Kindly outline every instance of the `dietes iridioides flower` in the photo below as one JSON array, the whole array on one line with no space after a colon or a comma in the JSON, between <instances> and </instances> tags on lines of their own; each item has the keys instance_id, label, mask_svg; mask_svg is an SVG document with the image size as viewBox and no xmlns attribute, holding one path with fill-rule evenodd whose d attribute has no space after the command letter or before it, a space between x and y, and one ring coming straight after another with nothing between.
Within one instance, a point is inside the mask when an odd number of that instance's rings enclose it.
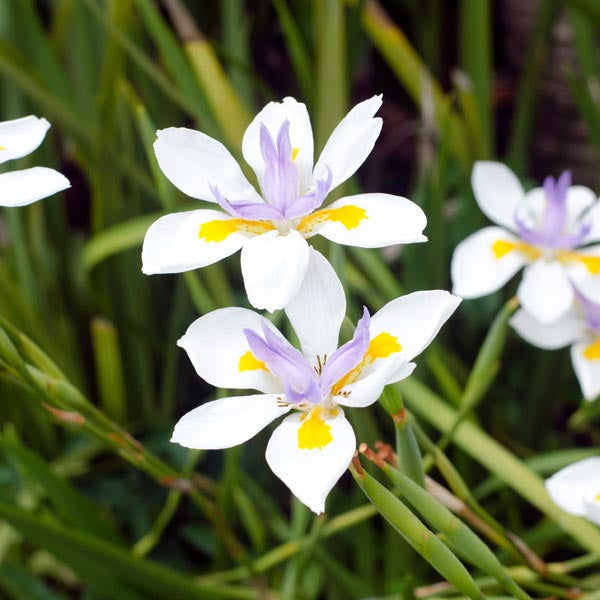
<instances>
[{"instance_id":1,"label":"dietes iridioides flower","mask_svg":"<svg viewBox=\"0 0 600 600\"><path fill-rule=\"evenodd\" d=\"M572 464L556 473L545 482L546 488L552 500L564 510L572 514L584 517L600 526L600 457L591 457Z\"/></svg>"},{"instance_id":2,"label":"dietes iridioides flower","mask_svg":"<svg viewBox=\"0 0 600 600\"><path fill-rule=\"evenodd\" d=\"M408 377L415 365L410 361L426 347L459 304L460 299L440 290L417 292L391 301L371 317L366 309L358 323L352 340L338 348L338 335L345 312L345 296L340 282L329 263L316 251L310 248L310 262L302 288L285 310L300 342L301 351L293 347L269 321L253 311L241 308L224 308L205 315L194 322L179 342L188 354L198 374L216 387L254 389L262 393L219 399L205 404L184 415L175 427L171 440L189 448L218 449L234 446L247 441L275 419L291 412L274 431L267 446L266 459L273 472L286 484L295 496L317 513L323 512L326 496L348 466L356 446L355 436L342 407L365 407L377 401L385 385Z\"/></svg>"},{"instance_id":3,"label":"dietes iridioides flower","mask_svg":"<svg viewBox=\"0 0 600 600\"><path fill-rule=\"evenodd\" d=\"M34 167L28 169L12 171L0 174L0 206L14 207L27 205L70 187L70 182L64 175L52 169L44 167ZM0 122L0 163L25 156L31 153L41 144L50 125L46 119L31 115L17 119Z\"/></svg>"},{"instance_id":4,"label":"dietes iridioides flower","mask_svg":"<svg viewBox=\"0 0 600 600\"><path fill-rule=\"evenodd\" d=\"M592 303L575 290L575 300L570 310L552 323L544 324L540 322L524 309L520 309L511 319L510 323L520 336L530 343L538 347L551 350L571 346L571 360L585 399L590 401L596 398L600 393L600 304Z\"/></svg>"},{"instance_id":5,"label":"dietes iridioides flower","mask_svg":"<svg viewBox=\"0 0 600 600\"><path fill-rule=\"evenodd\" d=\"M167 215L157 220L147 231L142 252L143 271L148 274L181 272L209 265L241 250L241 267L248 299L254 307L271 311L284 307L300 289L309 261L309 248L306 239L318 233L337 243L370 248L394 244L427 241L422 232L427 222L423 211L408 199L387 194L369 193L342 198L320 209L328 193L352 176L370 153L381 130L382 120L374 116L382 103L380 95L356 105L337 126L313 168L313 135L306 106L291 98L269 103L254 119L244 134L242 145L243 156L256 174L262 194L249 183L236 161L220 142L200 132L183 128L170 128L158 131L154 149L160 167L173 184L186 194L198 199L217 203L222 211L205 209Z\"/></svg>"},{"instance_id":6,"label":"dietes iridioides flower","mask_svg":"<svg viewBox=\"0 0 600 600\"><path fill-rule=\"evenodd\" d=\"M518 288L518 295L521 305L541 322L548 324L569 310L574 297L573 284L590 300L600 303L600 245L581 247L592 242L600 241L600 206L594 193L584 186L571 186L571 175L566 171L557 180L547 177L543 186L525 193L516 176L503 164L491 162L477 162L473 170L472 184L477 202L485 215L500 226L486 227L468 237L457 246L452 261L453 292L464 298L474 298L488 294L500 288L519 270L525 265L524 276Z\"/></svg>"}]
</instances>

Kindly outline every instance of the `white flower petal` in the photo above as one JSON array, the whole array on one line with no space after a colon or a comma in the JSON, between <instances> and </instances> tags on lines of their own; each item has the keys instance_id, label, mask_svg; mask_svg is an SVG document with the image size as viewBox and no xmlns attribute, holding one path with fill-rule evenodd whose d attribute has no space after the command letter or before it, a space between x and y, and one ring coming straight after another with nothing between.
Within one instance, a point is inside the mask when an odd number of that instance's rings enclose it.
<instances>
[{"instance_id":1,"label":"white flower petal","mask_svg":"<svg viewBox=\"0 0 600 600\"><path fill-rule=\"evenodd\" d=\"M17 119L0 122L0 164L9 160L22 157L31 153L40 145L44 138L47 131L50 127L50 123L45 119L31 115Z\"/></svg>"},{"instance_id":2,"label":"white flower petal","mask_svg":"<svg viewBox=\"0 0 600 600\"><path fill-rule=\"evenodd\" d=\"M515 229L516 225L514 217L519 202L523 199L524 193L523 187L513 172L505 164L489 161L479 161L475 163L472 173L471 181L475 197L482 211L490 220L511 230Z\"/></svg>"},{"instance_id":3,"label":"white flower petal","mask_svg":"<svg viewBox=\"0 0 600 600\"><path fill-rule=\"evenodd\" d=\"M346 304L344 291L340 281L330 263L317 251L310 247L310 261L300 290L289 304L285 307L285 311L298 337L303 353L313 365L317 365L317 356L321 356L321 362L325 355L330 356L337 348L340 327L345 315Z\"/></svg>"},{"instance_id":4,"label":"white flower petal","mask_svg":"<svg viewBox=\"0 0 600 600\"><path fill-rule=\"evenodd\" d=\"M157 138L154 144L154 151L161 170L176 187L189 196L207 201L216 202L209 186L217 186L225 198L230 201L243 200L262 202L261 198L243 174L239 165L223 144L201 132L190 129L173 127L157 131Z\"/></svg>"},{"instance_id":5,"label":"white flower petal","mask_svg":"<svg viewBox=\"0 0 600 600\"><path fill-rule=\"evenodd\" d=\"M600 245L593 245L567 253L569 257L564 263L566 270L571 281L575 288L586 298L595 303L600 303Z\"/></svg>"},{"instance_id":6,"label":"white flower petal","mask_svg":"<svg viewBox=\"0 0 600 600\"><path fill-rule=\"evenodd\" d=\"M600 526L600 500L595 500L593 501L584 501L584 514L585 518L596 524Z\"/></svg>"},{"instance_id":7,"label":"white flower petal","mask_svg":"<svg viewBox=\"0 0 600 600\"><path fill-rule=\"evenodd\" d=\"M544 324L551 323L568 311L573 301L574 295L572 287L563 266L558 262L539 259L525 269L523 278L518 288L518 296L521 304L531 315Z\"/></svg>"},{"instance_id":8,"label":"white flower petal","mask_svg":"<svg viewBox=\"0 0 600 600\"><path fill-rule=\"evenodd\" d=\"M571 360L584 397L588 401L593 400L600 395L600 358L590 357L588 349L592 343L589 342L582 342L574 344L571 348Z\"/></svg>"},{"instance_id":9,"label":"white flower petal","mask_svg":"<svg viewBox=\"0 0 600 600\"><path fill-rule=\"evenodd\" d=\"M548 493L554 502L567 512L580 516L584 516L586 511L585 500L590 501L600 493L600 457L591 457L572 464L556 473L545 482Z\"/></svg>"},{"instance_id":10,"label":"white flower petal","mask_svg":"<svg viewBox=\"0 0 600 600\"><path fill-rule=\"evenodd\" d=\"M241 265L244 282L249 301L254 307L267 310L271 312L284 307L295 297L299 290L305 275L310 257L308 244L296 230L290 230L287 234L283 235L276 231L272 231L248 240L243 247L241 258Z\"/></svg>"},{"instance_id":11,"label":"white flower petal","mask_svg":"<svg viewBox=\"0 0 600 600\"><path fill-rule=\"evenodd\" d=\"M425 242L427 238L421 234L427 223L426 216L420 207L411 201L403 197L380 193L370 193L341 198L329 206L306 217L299 225L300 231L306 228L307 234L318 233L337 243L367 248L381 247L403 243Z\"/></svg>"},{"instance_id":12,"label":"white flower petal","mask_svg":"<svg viewBox=\"0 0 600 600\"><path fill-rule=\"evenodd\" d=\"M400 357L406 362L410 361L424 350L431 342L444 324L460 304L461 299L443 290L417 291L416 292L402 296L388 303L372 316L369 329L372 339L385 332L390 334L396 338L401 347L401 351L396 355L392 354L391 358ZM373 364L382 363L388 359L379 359Z\"/></svg>"},{"instance_id":13,"label":"white flower petal","mask_svg":"<svg viewBox=\"0 0 600 600\"><path fill-rule=\"evenodd\" d=\"M591 223L591 229L584 239L583 243L600 242L600 200L596 200L587 212L584 220Z\"/></svg>"},{"instance_id":14,"label":"white flower petal","mask_svg":"<svg viewBox=\"0 0 600 600\"><path fill-rule=\"evenodd\" d=\"M591 208L597 199L595 193L590 189L584 186L576 185L568 188L566 197L567 217L567 231L571 231L573 227L585 211Z\"/></svg>"},{"instance_id":15,"label":"white flower petal","mask_svg":"<svg viewBox=\"0 0 600 600\"><path fill-rule=\"evenodd\" d=\"M411 375L414 371L417 365L411 361L407 363L403 363L391 374L389 383L396 383L405 379Z\"/></svg>"},{"instance_id":16,"label":"white flower petal","mask_svg":"<svg viewBox=\"0 0 600 600\"><path fill-rule=\"evenodd\" d=\"M353 383L343 387L340 395L335 396L335 401L341 405L351 407L364 407L369 406L379 399L385 386L390 383L397 381L406 377L413 371L416 365L413 363L406 363L402 360L397 359L382 361L385 365L375 369L365 377L362 377ZM396 378L400 375L400 379Z\"/></svg>"},{"instance_id":17,"label":"white flower petal","mask_svg":"<svg viewBox=\"0 0 600 600\"><path fill-rule=\"evenodd\" d=\"M499 227L486 227L474 233L458 244L454 252L451 265L451 270L453 285L453 293L464 298L475 298L489 294L501 288L527 261L525 255L518 249L520 241L507 231ZM504 253L495 251L498 247L509 248L512 244L515 248Z\"/></svg>"},{"instance_id":18,"label":"white flower petal","mask_svg":"<svg viewBox=\"0 0 600 600\"><path fill-rule=\"evenodd\" d=\"M0 174L0 205L14 207L27 205L66 189L70 187L70 182L64 175L52 169L44 167L34 167L28 169L13 171Z\"/></svg>"},{"instance_id":19,"label":"white flower petal","mask_svg":"<svg viewBox=\"0 0 600 600\"><path fill-rule=\"evenodd\" d=\"M186 351L196 371L200 377L215 387L235 389L254 389L268 393L282 392L282 387L278 380L258 361L251 354L243 329L250 329L260 333L264 321L261 316L250 310L237 307L230 307L213 311L199 318L192 323L177 344Z\"/></svg>"},{"instance_id":20,"label":"white flower petal","mask_svg":"<svg viewBox=\"0 0 600 600\"><path fill-rule=\"evenodd\" d=\"M275 419L291 410L289 406L280 407L276 400L280 397L274 394L266 395L262 394L257 395L230 397L208 402L184 415L175 426L171 441L188 448L203 449L222 449L238 445L250 439Z\"/></svg>"},{"instance_id":21,"label":"white flower petal","mask_svg":"<svg viewBox=\"0 0 600 600\"><path fill-rule=\"evenodd\" d=\"M266 459L271 469L288 487L295 496L317 514L325 511L325 500L329 492L348 467L356 447L356 440L352 428L344 416L343 411L339 409L336 417L328 420L324 423L330 428L331 441L321 448L299 449L299 430L303 423L303 415L293 414L286 418L273 433L266 450Z\"/></svg>"},{"instance_id":22,"label":"white flower petal","mask_svg":"<svg viewBox=\"0 0 600 600\"><path fill-rule=\"evenodd\" d=\"M540 348L551 350L565 347L582 338L586 330L586 324L584 320L571 312L566 313L553 322L544 324L539 321L526 311L520 308L510 320L510 324L521 337L531 344Z\"/></svg>"},{"instance_id":23,"label":"white flower petal","mask_svg":"<svg viewBox=\"0 0 600 600\"><path fill-rule=\"evenodd\" d=\"M264 124L274 140L276 140L280 127L286 119L290 122L289 134L292 148L297 150L294 162L298 169L300 177L300 195L304 194L310 188L314 154L312 129L310 119L305 104L297 102L294 98L287 97L281 102L270 102L258 113L248 127L243 137L242 150L244 158L256 173L258 180L262 182L265 165L260 146L260 124Z\"/></svg>"},{"instance_id":24,"label":"white flower petal","mask_svg":"<svg viewBox=\"0 0 600 600\"><path fill-rule=\"evenodd\" d=\"M228 221L232 218L219 210L201 210L173 213L160 218L152 224L146 233L142 251L142 271L146 274L178 273L210 265L236 252L248 239L247 235L234 230L220 241L208 241L200 236L200 226L216 221Z\"/></svg>"},{"instance_id":25,"label":"white flower petal","mask_svg":"<svg viewBox=\"0 0 600 600\"><path fill-rule=\"evenodd\" d=\"M329 138L315 166L313 174L313 183L327 178L327 168L331 169L333 177L331 190L350 178L362 164L371 152L382 128L382 119L374 116L382 104L382 95L377 95L356 105L348 113L339 123Z\"/></svg>"}]
</instances>

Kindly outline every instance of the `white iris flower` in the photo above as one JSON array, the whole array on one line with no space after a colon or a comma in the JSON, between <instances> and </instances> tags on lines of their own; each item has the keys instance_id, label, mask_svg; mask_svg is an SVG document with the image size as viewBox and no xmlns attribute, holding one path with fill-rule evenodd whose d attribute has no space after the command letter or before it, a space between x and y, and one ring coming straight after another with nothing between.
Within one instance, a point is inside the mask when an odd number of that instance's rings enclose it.
<instances>
[{"instance_id":1,"label":"white iris flower","mask_svg":"<svg viewBox=\"0 0 600 600\"><path fill-rule=\"evenodd\" d=\"M158 130L154 149L160 167L174 185L191 197L217 203L222 210L201 209L167 215L157 220L147 231L142 251L143 273L150 274L183 272L212 264L241 249L241 267L248 299L254 307L271 311L284 307L300 289L309 261L309 248L306 239L318 233L337 243L370 248L395 244L427 241L422 232L427 222L423 210L406 198L382 193L367 193L338 199L324 208L320 208L329 192L352 176L370 153L381 130L382 120L374 116L383 101L379 95L355 106L335 128L314 167L312 129L306 106L291 98L269 103L254 119L244 134L242 146L243 157L256 173L261 194L249 183L236 161L221 143L198 131L182 128Z\"/></svg>"},{"instance_id":2,"label":"white iris flower","mask_svg":"<svg viewBox=\"0 0 600 600\"><path fill-rule=\"evenodd\" d=\"M541 322L550 323L568 311L574 296L573 283L588 300L600 303L600 245L581 247L592 242L600 241L600 206L594 193L586 187L570 185L571 178L567 171L557 180L547 177L543 186L525 193L516 176L503 164L492 162L477 162L473 170L472 184L476 200L485 215L500 226L486 227L468 237L457 246L452 261L453 292L464 298L480 297L498 290L525 265L524 276L518 288L518 295L521 305Z\"/></svg>"},{"instance_id":3,"label":"white iris flower","mask_svg":"<svg viewBox=\"0 0 600 600\"><path fill-rule=\"evenodd\" d=\"M352 340L338 348L338 337L346 306L342 285L327 260L311 248L309 265L302 288L285 310L300 342L301 352L293 347L270 322L253 311L241 308L225 308L214 311L196 320L179 342L188 354L198 374L216 387L259 390L259 394L224 398L209 402L184 415L175 427L172 441L189 448L220 449L238 445L250 439L276 418L291 412L275 430L267 446L266 459L273 472L285 483L296 497L317 513L323 512L326 496L348 466L356 446L355 436L342 407L366 407L377 401L385 385L409 376L415 366L411 361L429 344L460 302L459 298L440 290L416 292L391 301L371 317L365 308Z\"/></svg>"}]
</instances>

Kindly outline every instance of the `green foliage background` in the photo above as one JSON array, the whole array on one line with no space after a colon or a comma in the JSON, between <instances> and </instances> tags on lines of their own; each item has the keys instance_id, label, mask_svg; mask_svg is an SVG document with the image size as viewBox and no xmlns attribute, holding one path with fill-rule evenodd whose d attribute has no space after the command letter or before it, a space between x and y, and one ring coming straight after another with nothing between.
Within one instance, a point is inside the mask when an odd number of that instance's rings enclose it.
<instances>
[{"instance_id":1,"label":"green foliage background","mask_svg":"<svg viewBox=\"0 0 600 600\"><path fill-rule=\"evenodd\" d=\"M2 597L21 599L256 598L309 599L462 597L442 579L438 545L412 547L377 514L378 510L399 530L412 520L372 476L403 497L436 532L444 530L425 516L426 500L412 500L398 479L393 486L372 464L362 484L373 505L347 475L329 496L327 516L315 518L269 471L263 456L269 430L242 447L222 452L189 452L168 442L174 423L186 411L215 396L215 390L198 379L176 341L195 317L220 306L247 306L236 257L185 275L145 277L141 272L140 249L146 228L163 213L203 206L175 190L157 168L151 148L156 128L191 125L219 139L239 158L243 129L266 101L292 95L308 104L319 149L351 105L375 93L384 92L384 131L375 152L344 191L387 191L412 197L427 212L429 242L393 253L322 245L346 287L350 316L354 321L364 303L373 311L405 291L449 286L449 259L456 243L486 222L470 192L469 174L475 159L503 159L533 185L536 135L543 83L552 69L565 75L565 91L594 153L600 149L598 34L600 9L596 0L541 0L536 6L523 60L503 110L498 83L503 65L499 49L508 32L497 23L502 3L489 0L305 1L3 0L0 4L0 119L33 113L48 118L53 126L40 150L19 164L56 166L70 178L74 187L65 194L22 209L3 209L0 224L0 584ZM583 404L566 352L548 353L530 348L506 329L512 288L488 298L465 302L421 361L415 376L388 391L385 404L393 413L403 396L429 473L462 500L462 517L484 521L477 532L509 570L504 587L518 583L533 597L600 599L600 529L555 507L543 490L543 477L582 457L599 454L598 402ZM350 415L360 443L395 442L395 427L382 405ZM445 530L440 539L463 560L486 598L513 597L461 546L464 540ZM573 61L548 62L557 20L570 29ZM557 169L568 169L578 156L565 153Z\"/></svg>"}]
</instances>

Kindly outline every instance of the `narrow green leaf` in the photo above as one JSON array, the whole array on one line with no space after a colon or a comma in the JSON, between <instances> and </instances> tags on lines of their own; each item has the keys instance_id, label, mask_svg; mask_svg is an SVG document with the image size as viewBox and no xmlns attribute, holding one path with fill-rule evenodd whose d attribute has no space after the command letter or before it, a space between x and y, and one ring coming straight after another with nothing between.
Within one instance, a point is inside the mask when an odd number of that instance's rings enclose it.
<instances>
[{"instance_id":1,"label":"narrow green leaf","mask_svg":"<svg viewBox=\"0 0 600 600\"><path fill-rule=\"evenodd\" d=\"M114 325L106 319L99 317L93 318L90 325L96 377L98 388L101 408L110 418L121 424L127 423L127 396L125 388L122 365L122 360L118 337Z\"/></svg>"},{"instance_id":2,"label":"narrow green leaf","mask_svg":"<svg viewBox=\"0 0 600 600\"><path fill-rule=\"evenodd\" d=\"M302 38L301 32L294 19L292 12L284 0L274 0L273 3L286 40L287 47L298 82L302 90L304 98L310 103L313 96L313 78L311 66L311 59L307 48Z\"/></svg>"},{"instance_id":3,"label":"narrow green leaf","mask_svg":"<svg viewBox=\"0 0 600 600\"><path fill-rule=\"evenodd\" d=\"M517 168L524 171L526 169L529 144L536 116L537 99L537 89L543 70L543 65L552 28L559 4L556 0L547 0L539 4L536 16L535 30L532 35L521 77L517 96L515 114L509 144L508 161Z\"/></svg>"},{"instance_id":4,"label":"narrow green leaf","mask_svg":"<svg viewBox=\"0 0 600 600\"><path fill-rule=\"evenodd\" d=\"M83 267L90 272L95 266L115 254L142 244L146 231L155 220L162 216L162 212L138 217L117 224L101 231L87 241L83 248L82 259Z\"/></svg>"},{"instance_id":5,"label":"narrow green leaf","mask_svg":"<svg viewBox=\"0 0 600 600\"><path fill-rule=\"evenodd\" d=\"M216 129L210 117L211 113L209 104L205 95L202 91L184 51L169 26L165 22L153 0L134 0L145 26L159 49L169 71L188 101L197 107L196 119L206 133L214 137L216 133Z\"/></svg>"},{"instance_id":6,"label":"narrow green leaf","mask_svg":"<svg viewBox=\"0 0 600 600\"><path fill-rule=\"evenodd\" d=\"M404 539L445 578L460 591L466 594L473 599L484 599L483 594L466 569L447 546L429 530L422 523L407 507L386 488L366 472L359 473L352 467L352 473L359 486L381 514Z\"/></svg>"},{"instance_id":7,"label":"narrow green leaf","mask_svg":"<svg viewBox=\"0 0 600 600\"><path fill-rule=\"evenodd\" d=\"M228 598L243 597L234 595L234 590L215 585L201 585L193 582L188 578L160 564L135 557L126 549L81 531L61 527L55 523L46 522L0 500L0 518L6 520L33 543L45 548L67 562L75 556L97 565L101 568L110 570L113 575L136 586L154 598L163 598L171 600L175 597L188 599L209 600L220 597Z\"/></svg>"},{"instance_id":8,"label":"narrow green leaf","mask_svg":"<svg viewBox=\"0 0 600 600\"><path fill-rule=\"evenodd\" d=\"M396 453L398 454L399 466L403 473L420 486L425 488L425 473L421 454L404 406L401 395L396 387L389 385L385 388L380 401L389 414L394 424L396 439Z\"/></svg>"},{"instance_id":9,"label":"narrow green leaf","mask_svg":"<svg viewBox=\"0 0 600 600\"><path fill-rule=\"evenodd\" d=\"M476 461L498 477L525 499L555 522L574 538L584 548L592 552L600 553L600 530L592 524L579 517L572 516L561 510L550 498L544 487L543 480L512 454L471 422L462 422L454 434L453 441ZM456 412L413 376L400 384L400 389L411 410L426 420L440 431L445 432L451 429L457 418Z\"/></svg>"},{"instance_id":10,"label":"narrow green leaf","mask_svg":"<svg viewBox=\"0 0 600 600\"><path fill-rule=\"evenodd\" d=\"M81 530L113 542L122 543L121 539L108 520L98 511L98 507L89 499L76 489L71 483L55 474L47 464L35 453L20 443L14 434L10 434L6 431L0 435L0 446L7 456L16 463L28 479L41 487L47 495L57 511L64 520Z\"/></svg>"},{"instance_id":11,"label":"narrow green leaf","mask_svg":"<svg viewBox=\"0 0 600 600\"><path fill-rule=\"evenodd\" d=\"M439 127L448 117L449 121L449 135L452 152L466 171L470 171L472 161L469 151L464 124L454 112L447 117L444 113L445 109L445 97L438 83L433 78L431 74L405 35L390 19L378 2L372 1L364 4L362 16L364 29L367 35L386 61L400 82L417 105L421 105L426 102L433 103ZM432 98L422 98L424 87L431 89ZM428 86L423 86L424 79L430 82Z\"/></svg>"},{"instance_id":12,"label":"narrow green leaf","mask_svg":"<svg viewBox=\"0 0 600 600\"><path fill-rule=\"evenodd\" d=\"M464 558L493 577L508 591L521 600L531 600L530 596L526 593L512 580L496 557L488 547L470 528L419 485L401 472L384 461L378 464L408 501L434 528L443 533Z\"/></svg>"},{"instance_id":13,"label":"narrow green leaf","mask_svg":"<svg viewBox=\"0 0 600 600\"><path fill-rule=\"evenodd\" d=\"M462 0L460 7L460 51L461 65L472 84L484 146L481 150L485 153L478 158L487 158L493 154L494 140L493 118L491 98L492 88L492 50L493 46L492 33L492 8L490 0Z\"/></svg>"},{"instance_id":14,"label":"narrow green leaf","mask_svg":"<svg viewBox=\"0 0 600 600\"><path fill-rule=\"evenodd\" d=\"M12 564L0 564L0 590L4 590L9 597L15 600L66 600L66 597L52 590L43 583L39 578L35 578L24 569Z\"/></svg>"},{"instance_id":15,"label":"narrow green leaf","mask_svg":"<svg viewBox=\"0 0 600 600\"><path fill-rule=\"evenodd\" d=\"M323 0L314 3L315 11L317 47L316 66L316 103L315 150L317 154L323 148L330 134L345 114L347 103L345 19L344 6L342 0Z\"/></svg>"},{"instance_id":16,"label":"narrow green leaf","mask_svg":"<svg viewBox=\"0 0 600 600\"><path fill-rule=\"evenodd\" d=\"M514 298L506 303L495 318L478 353L475 363L467 380L460 402L460 407L455 425L445 433L438 445L443 449L452 438L453 433L465 416L471 412L489 389L498 373L500 357L503 350L507 332L509 319L518 306L518 300Z\"/></svg>"}]
</instances>

